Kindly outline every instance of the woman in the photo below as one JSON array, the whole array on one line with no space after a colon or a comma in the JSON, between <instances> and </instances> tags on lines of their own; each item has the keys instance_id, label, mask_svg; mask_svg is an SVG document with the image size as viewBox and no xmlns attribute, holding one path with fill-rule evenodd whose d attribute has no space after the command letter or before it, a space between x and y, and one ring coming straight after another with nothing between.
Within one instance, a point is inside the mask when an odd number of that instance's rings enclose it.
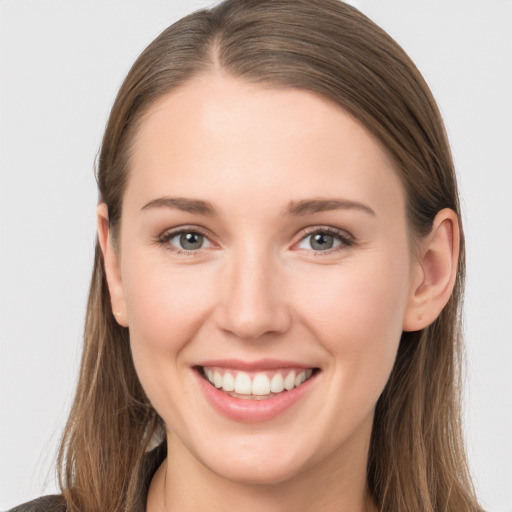
<instances>
[{"instance_id":1,"label":"woman","mask_svg":"<svg viewBox=\"0 0 512 512\"><path fill-rule=\"evenodd\" d=\"M206 506L214 510L387 510L481 511L473 494L462 443L458 403L460 340L459 314L464 274L464 245L455 177L442 122L433 98L416 68L394 41L358 11L337 1L237 1L187 16L162 33L142 54L127 76L113 107L99 157L98 243L87 313L84 348L78 388L59 454L62 496L46 498L18 509L117 510L194 510Z\"/></svg>"}]
</instances>

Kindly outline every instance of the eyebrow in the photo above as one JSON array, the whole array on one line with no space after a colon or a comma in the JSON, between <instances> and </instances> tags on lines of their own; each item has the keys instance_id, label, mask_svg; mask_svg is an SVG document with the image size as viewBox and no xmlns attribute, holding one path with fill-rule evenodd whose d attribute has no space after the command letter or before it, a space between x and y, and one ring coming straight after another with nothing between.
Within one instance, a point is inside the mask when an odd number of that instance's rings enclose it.
<instances>
[{"instance_id":1,"label":"eyebrow","mask_svg":"<svg viewBox=\"0 0 512 512\"><path fill-rule=\"evenodd\" d=\"M293 216L303 216L321 212L342 209L357 209L376 217L376 214L374 210L365 204L355 201L333 198L330 199L317 199L307 200L291 201L288 205L285 211L285 214Z\"/></svg>"},{"instance_id":2,"label":"eyebrow","mask_svg":"<svg viewBox=\"0 0 512 512\"><path fill-rule=\"evenodd\" d=\"M373 209L362 203L355 201L330 198L332 199L313 199L294 201L290 201L284 212L285 215L296 216L302 216L309 215L321 212L342 209L357 209L376 217L376 214ZM186 212L209 216L218 216L218 211L212 203L202 200L179 197L175 198L171 197L162 197L150 201L141 208L141 210L146 210L158 208L168 208L181 210Z\"/></svg>"},{"instance_id":3,"label":"eyebrow","mask_svg":"<svg viewBox=\"0 0 512 512\"><path fill-rule=\"evenodd\" d=\"M203 200L178 197L177 198L167 197L162 197L153 200L144 205L140 210L146 210L165 207L166 208L176 209L190 213L192 213L209 216L217 216L218 212L212 203Z\"/></svg>"}]
</instances>

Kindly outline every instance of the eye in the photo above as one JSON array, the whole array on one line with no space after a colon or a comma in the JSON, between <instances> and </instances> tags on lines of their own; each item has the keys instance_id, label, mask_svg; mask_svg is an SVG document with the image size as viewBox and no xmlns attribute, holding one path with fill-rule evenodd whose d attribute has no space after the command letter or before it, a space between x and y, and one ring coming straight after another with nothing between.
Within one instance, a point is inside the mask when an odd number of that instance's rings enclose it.
<instances>
[{"instance_id":1,"label":"eye","mask_svg":"<svg viewBox=\"0 0 512 512\"><path fill-rule=\"evenodd\" d=\"M170 249L179 252L194 252L211 246L212 244L208 238L201 232L194 230L181 230L167 233L160 237L159 241Z\"/></svg>"},{"instance_id":2,"label":"eye","mask_svg":"<svg viewBox=\"0 0 512 512\"><path fill-rule=\"evenodd\" d=\"M297 246L299 249L312 250L316 252L326 252L334 249L334 250L349 246L353 244L353 240L346 235L336 230L322 228L324 229L316 229L308 234L299 242Z\"/></svg>"}]
</instances>

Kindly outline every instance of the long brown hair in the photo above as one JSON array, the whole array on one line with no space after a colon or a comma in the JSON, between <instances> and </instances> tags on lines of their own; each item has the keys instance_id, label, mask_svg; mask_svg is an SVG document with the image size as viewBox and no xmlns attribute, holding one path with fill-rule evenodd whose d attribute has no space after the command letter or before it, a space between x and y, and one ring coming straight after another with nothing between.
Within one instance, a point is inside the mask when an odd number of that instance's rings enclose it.
<instances>
[{"instance_id":1,"label":"long brown hair","mask_svg":"<svg viewBox=\"0 0 512 512\"><path fill-rule=\"evenodd\" d=\"M197 75L215 69L250 82L278 88L298 88L318 93L350 113L379 139L392 158L407 195L407 214L412 240L428 233L437 212L448 207L460 215L458 195L452 160L441 116L425 81L403 50L380 28L354 8L335 0L228 0L211 9L198 11L170 26L141 54L126 78L115 100L101 147L97 172L100 201L107 203L111 230L116 234L122 210L123 193L129 176L131 146L141 120L154 101ZM435 322L421 331L403 333L392 374L377 404L368 462L368 487L381 511L398 512L479 511L465 457L460 421L461 347L461 307L464 277L464 241L461 228L461 249L457 278L451 299ZM133 510L138 504L143 458L154 435L162 432L163 422L150 404L138 380L131 357L128 330L119 326L112 315L101 253L97 247L88 303L81 369L74 403L64 432L58 460L61 487L70 512L88 512Z\"/></svg>"}]
</instances>

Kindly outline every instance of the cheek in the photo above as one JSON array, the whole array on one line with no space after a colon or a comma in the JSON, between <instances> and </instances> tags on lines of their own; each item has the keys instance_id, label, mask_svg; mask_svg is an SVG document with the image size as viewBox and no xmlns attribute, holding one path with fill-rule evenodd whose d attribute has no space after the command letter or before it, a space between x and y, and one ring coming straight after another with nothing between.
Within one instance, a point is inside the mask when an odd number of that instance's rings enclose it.
<instances>
[{"instance_id":1,"label":"cheek","mask_svg":"<svg viewBox=\"0 0 512 512\"><path fill-rule=\"evenodd\" d=\"M311 329L321 329L320 338L324 338L331 346L332 352L367 345L379 345L378 340L401 333L403 317L408 295L408 282L407 265L399 265L390 260L379 259L374 263L334 269L327 273L312 275L304 287L308 293L298 292L305 298L303 308L311 319ZM347 335L344 343L338 343L343 339L343 335Z\"/></svg>"},{"instance_id":2,"label":"cheek","mask_svg":"<svg viewBox=\"0 0 512 512\"><path fill-rule=\"evenodd\" d=\"M309 286L302 309L304 321L309 323L309 329L315 333L315 337L331 355L332 364L329 370L333 376L334 393L338 395L345 405L357 409L362 406L368 410L373 407L388 379L394 363L402 331L403 320L408 294L408 266L397 262L396 254L390 257L375 258L374 262L351 266L336 269L323 279L318 276L314 286ZM340 389L346 392L339 394Z\"/></svg>"},{"instance_id":3,"label":"cheek","mask_svg":"<svg viewBox=\"0 0 512 512\"><path fill-rule=\"evenodd\" d=\"M177 350L186 340L191 338L200 325L208 310L212 286L211 277L207 271L196 268L184 266L177 268L134 253L123 269L125 294L127 305L129 325L131 336L140 343L159 351Z\"/></svg>"},{"instance_id":4,"label":"cheek","mask_svg":"<svg viewBox=\"0 0 512 512\"><path fill-rule=\"evenodd\" d=\"M201 327L209 311L211 287L206 287L204 283L211 283L211 275L208 280L204 271L185 266L178 269L154 259L143 252L134 250L124 252L131 255L122 263L123 283L127 307L131 349L134 363L140 381L148 397L158 411L161 404L174 404L174 398L171 392L186 369L181 362L182 350Z\"/></svg>"}]
</instances>

